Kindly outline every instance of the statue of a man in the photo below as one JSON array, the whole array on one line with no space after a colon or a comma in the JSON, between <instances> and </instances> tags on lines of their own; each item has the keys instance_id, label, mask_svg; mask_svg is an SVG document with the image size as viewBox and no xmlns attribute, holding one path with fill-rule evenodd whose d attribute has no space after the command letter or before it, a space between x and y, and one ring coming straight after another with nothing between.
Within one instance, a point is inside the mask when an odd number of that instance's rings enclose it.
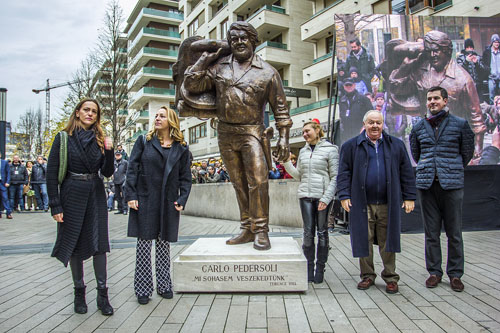
<instances>
[{"instance_id":1,"label":"statue of a man","mask_svg":"<svg viewBox=\"0 0 500 333\"><path fill-rule=\"evenodd\" d=\"M467 120L476 135L475 140L475 155L476 161L481 154L486 127L484 123L476 88L473 80L463 67L459 65L452 57L453 45L447 34L439 31L429 31L424 38L424 43L411 43L400 41L394 49L394 59L404 59L401 65L391 73L389 79L392 103L396 108L399 101L403 109L415 109L422 117L426 112L426 98L427 90L434 86L440 86L447 90L449 95L448 104L451 113ZM408 102L413 105L404 105L404 101Z\"/></svg>"},{"instance_id":2,"label":"statue of a man","mask_svg":"<svg viewBox=\"0 0 500 333\"><path fill-rule=\"evenodd\" d=\"M221 156L227 168L236 193L240 211L241 233L225 242L230 245L252 242L255 249L266 250L271 247L268 235L269 200L268 191L268 173L270 162L269 131L264 128L264 112L267 102L273 112L279 135L277 147L279 160L285 160L289 154L289 130L292 124L280 75L274 68L255 54L255 49L258 44L258 34L254 27L245 22L234 22L230 27L227 37L231 53L222 57L223 48L219 48L217 52L203 52L194 65L188 68L184 75L184 87L189 93L200 94L215 89L218 139Z\"/></svg>"}]
</instances>

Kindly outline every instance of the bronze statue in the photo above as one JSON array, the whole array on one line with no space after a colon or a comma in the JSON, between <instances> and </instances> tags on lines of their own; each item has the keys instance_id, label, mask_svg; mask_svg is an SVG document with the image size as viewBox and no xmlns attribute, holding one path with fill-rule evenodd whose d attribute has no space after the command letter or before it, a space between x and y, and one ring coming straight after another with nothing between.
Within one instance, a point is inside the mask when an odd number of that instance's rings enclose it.
<instances>
[{"instance_id":1,"label":"bronze statue","mask_svg":"<svg viewBox=\"0 0 500 333\"><path fill-rule=\"evenodd\" d=\"M449 95L448 105L451 113L468 120L475 134L475 160L478 161L482 151L485 127L476 88L473 80L465 69L456 63L452 56L453 45L447 34L439 31L430 31L425 35L424 43L416 42L408 42L398 39L389 41L386 46L386 57L389 61L381 66L389 77L389 84L391 112L403 112L413 115L425 116L426 110L426 94L428 89L434 86L440 86L446 89Z\"/></svg>"},{"instance_id":2,"label":"bronze statue","mask_svg":"<svg viewBox=\"0 0 500 333\"><path fill-rule=\"evenodd\" d=\"M217 117L218 140L221 156L227 168L236 193L240 211L241 233L225 242L230 245L252 242L255 249L266 250L271 247L268 235L269 200L268 191L268 172L272 163L270 146L273 130L264 126L264 112L267 102L273 112L279 135L277 147L279 160L285 160L289 154L289 130L292 124L280 75L274 68L255 54L255 48L259 44L257 30L246 22L234 22L229 28L227 41L205 40L198 38L187 39L181 46L179 60L174 69L176 82L179 88L178 105L180 116Z\"/></svg>"}]
</instances>

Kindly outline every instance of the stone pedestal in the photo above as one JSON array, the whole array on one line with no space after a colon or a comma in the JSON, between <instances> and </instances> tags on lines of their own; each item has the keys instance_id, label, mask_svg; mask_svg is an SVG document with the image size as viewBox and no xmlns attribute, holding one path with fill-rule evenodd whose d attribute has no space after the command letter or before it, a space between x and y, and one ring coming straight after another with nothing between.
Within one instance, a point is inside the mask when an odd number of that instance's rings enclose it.
<instances>
[{"instance_id":1,"label":"stone pedestal","mask_svg":"<svg viewBox=\"0 0 500 333\"><path fill-rule=\"evenodd\" d=\"M258 251L253 248L253 242L239 245L225 245L226 238L201 238L196 241L175 259L173 263L173 271L174 291L179 292L276 292L307 291L307 263L297 242L291 237L272 237L271 242L272 248L267 251Z\"/></svg>"}]
</instances>

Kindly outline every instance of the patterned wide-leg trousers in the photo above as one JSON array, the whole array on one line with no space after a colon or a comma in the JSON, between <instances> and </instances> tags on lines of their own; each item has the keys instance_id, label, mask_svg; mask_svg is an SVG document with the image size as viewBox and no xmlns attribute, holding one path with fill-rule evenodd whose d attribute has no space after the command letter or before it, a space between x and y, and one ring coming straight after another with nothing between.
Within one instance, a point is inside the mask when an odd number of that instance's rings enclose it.
<instances>
[{"instance_id":1,"label":"patterned wide-leg trousers","mask_svg":"<svg viewBox=\"0 0 500 333\"><path fill-rule=\"evenodd\" d=\"M151 257L152 245L152 240L137 239L136 256L136 264L134 282L134 287L136 296L147 296L151 297L154 289L153 282ZM156 273L157 291L161 294L168 290L172 290L173 289L170 271L170 242L159 239L155 239L155 267Z\"/></svg>"}]
</instances>

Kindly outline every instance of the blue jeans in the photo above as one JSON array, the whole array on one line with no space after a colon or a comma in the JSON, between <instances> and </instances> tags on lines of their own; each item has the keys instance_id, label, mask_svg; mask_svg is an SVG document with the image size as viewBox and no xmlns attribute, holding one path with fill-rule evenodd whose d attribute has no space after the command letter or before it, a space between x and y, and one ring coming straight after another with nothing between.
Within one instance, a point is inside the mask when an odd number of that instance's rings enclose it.
<instances>
[{"instance_id":1,"label":"blue jeans","mask_svg":"<svg viewBox=\"0 0 500 333\"><path fill-rule=\"evenodd\" d=\"M5 187L3 183L0 183L0 198L7 215L11 215L12 211L9 200L8 195L8 188Z\"/></svg>"},{"instance_id":2,"label":"blue jeans","mask_svg":"<svg viewBox=\"0 0 500 333\"><path fill-rule=\"evenodd\" d=\"M108 209L112 210L114 205L114 194L109 193L107 203Z\"/></svg>"},{"instance_id":3,"label":"blue jeans","mask_svg":"<svg viewBox=\"0 0 500 333\"><path fill-rule=\"evenodd\" d=\"M498 94L500 94L500 79L495 79L489 78L488 81L489 94L490 100L490 104L493 104L494 102L494 97Z\"/></svg>"},{"instance_id":4,"label":"blue jeans","mask_svg":"<svg viewBox=\"0 0 500 333\"><path fill-rule=\"evenodd\" d=\"M48 210L48 199L47 188L45 183L41 183L43 184L32 184L34 190L37 203L38 209Z\"/></svg>"},{"instance_id":5,"label":"blue jeans","mask_svg":"<svg viewBox=\"0 0 500 333\"><path fill-rule=\"evenodd\" d=\"M23 184L11 184L9 188L9 196L11 209L16 210L19 204L21 209L19 210L24 211L23 189Z\"/></svg>"}]
</instances>

